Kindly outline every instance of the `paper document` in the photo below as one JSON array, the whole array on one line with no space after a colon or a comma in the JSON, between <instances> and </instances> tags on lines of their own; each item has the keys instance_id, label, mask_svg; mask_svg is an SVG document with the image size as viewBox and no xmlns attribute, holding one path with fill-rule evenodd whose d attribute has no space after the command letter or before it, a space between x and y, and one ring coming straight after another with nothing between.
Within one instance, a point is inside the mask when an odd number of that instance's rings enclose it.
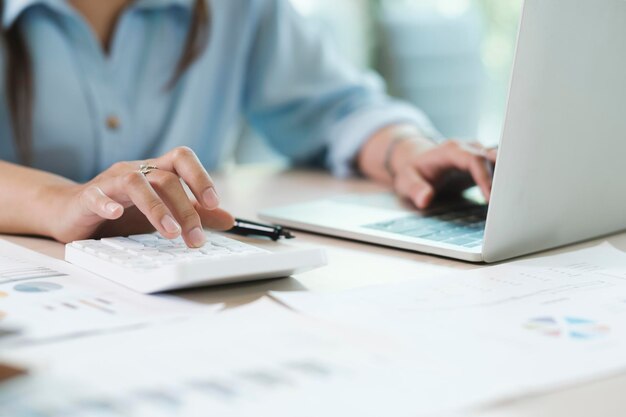
<instances>
[{"instance_id":1,"label":"paper document","mask_svg":"<svg viewBox=\"0 0 626 417\"><path fill-rule=\"evenodd\" d=\"M38 342L76 334L97 332L102 330L147 323L202 311L206 311L207 307L165 297L141 295L62 261L42 255L0 239L0 329L0 333L9 335L0 339L0 344L34 341ZM9 330L18 331L17 336L9 334Z\"/></svg>"},{"instance_id":2,"label":"paper document","mask_svg":"<svg viewBox=\"0 0 626 417\"><path fill-rule=\"evenodd\" d=\"M480 405L574 384L626 371L626 254L605 243L594 248L437 277L416 280L393 285L372 287L336 294L323 295L307 293L274 293L273 297L309 315L337 321L402 339L410 346L416 361L441 362L442 366L433 374L418 374L422 366L408 358L406 368L415 370L415 380L429 379L431 393L449 392L451 403Z\"/></svg>"},{"instance_id":3,"label":"paper document","mask_svg":"<svg viewBox=\"0 0 626 417\"><path fill-rule=\"evenodd\" d=\"M353 415L378 417L382 415L415 417L414 409L423 409L431 404L419 404L413 393L419 393L410 384L399 384L394 375L398 370L394 365L395 350L392 345L368 335L319 322L296 314L265 298L249 306L215 315L199 315L184 321L127 332L76 339L46 346L33 346L4 353L0 360L29 367L33 376L10 388L0 391L0 416L44 415L48 417L139 416L159 417L256 416L292 417L347 416Z\"/></svg>"},{"instance_id":4,"label":"paper document","mask_svg":"<svg viewBox=\"0 0 626 417\"><path fill-rule=\"evenodd\" d=\"M607 244L596 248L473 271L330 295L274 294L283 301L307 313L309 317L297 314L264 299L240 309L219 313L199 314L146 327L65 340L55 343L2 349L0 362L29 369L31 375L9 383L0 390L0 417L43 415L50 417L175 416L179 417L234 416L310 417L351 415L408 417L440 415L583 382L626 370L626 255Z\"/></svg>"}]
</instances>

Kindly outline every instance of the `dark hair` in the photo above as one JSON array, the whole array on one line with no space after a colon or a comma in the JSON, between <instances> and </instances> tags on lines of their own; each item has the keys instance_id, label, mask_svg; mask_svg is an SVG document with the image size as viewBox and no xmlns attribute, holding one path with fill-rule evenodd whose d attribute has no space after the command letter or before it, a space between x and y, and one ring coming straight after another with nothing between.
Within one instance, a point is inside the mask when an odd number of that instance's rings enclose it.
<instances>
[{"instance_id":1,"label":"dark hair","mask_svg":"<svg viewBox=\"0 0 626 417\"><path fill-rule=\"evenodd\" d=\"M17 153L20 160L24 165L32 165L32 135L34 88L34 79L32 62L24 34L18 20L2 33L6 54L5 89ZM172 89L182 75L203 52L208 43L211 19L210 12L206 0L195 0L192 20L189 28L185 45L172 77L166 87ZM0 22L3 22L5 0L0 0Z\"/></svg>"}]
</instances>

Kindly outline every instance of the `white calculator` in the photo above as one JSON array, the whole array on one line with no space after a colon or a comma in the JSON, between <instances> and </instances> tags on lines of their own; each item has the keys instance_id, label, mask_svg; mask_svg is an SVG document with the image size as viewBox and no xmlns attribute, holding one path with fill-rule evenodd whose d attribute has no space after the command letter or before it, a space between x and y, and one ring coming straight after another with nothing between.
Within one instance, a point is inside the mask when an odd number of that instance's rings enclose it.
<instances>
[{"instance_id":1,"label":"white calculator","mask_svg":"<svg viewBox=\"0 0 626 417\"><path fill-rule=\"evenodd\" d=\"M266 242L259 241L259 244L252 244L226 237L221 234L206 232L207 242L204 247L197 249L189 249L181 238L174 240L165 239L158 234L148 234L125 237L104 238L100 240L75 241L66 245L65 260L77 266L108 279L142 293L153 293L202 286L285 277L323 266L327 263L325 252L317 248L302 248L284 243Z\"/></svg>"}]
</instances>

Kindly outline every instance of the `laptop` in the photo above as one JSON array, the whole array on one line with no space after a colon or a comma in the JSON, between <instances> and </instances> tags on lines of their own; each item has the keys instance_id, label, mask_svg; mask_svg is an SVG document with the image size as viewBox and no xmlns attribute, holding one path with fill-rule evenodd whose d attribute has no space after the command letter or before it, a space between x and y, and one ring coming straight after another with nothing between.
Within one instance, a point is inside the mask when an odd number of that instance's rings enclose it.
<instances>
[{"instance_id":1,"label":"laptop","mask_svg":"<svg viewBox=\"0 0 626 417\"><path fill-rule=\"evenodd\" d=\"M626 0L526 0L523 9L506 114L489 206L467 202L420 212L392 194L350 195L265 210L260 215L263 219L294 228L351 239L474 262L495 262L626 230Z\"/></svg>"}]
</instances>

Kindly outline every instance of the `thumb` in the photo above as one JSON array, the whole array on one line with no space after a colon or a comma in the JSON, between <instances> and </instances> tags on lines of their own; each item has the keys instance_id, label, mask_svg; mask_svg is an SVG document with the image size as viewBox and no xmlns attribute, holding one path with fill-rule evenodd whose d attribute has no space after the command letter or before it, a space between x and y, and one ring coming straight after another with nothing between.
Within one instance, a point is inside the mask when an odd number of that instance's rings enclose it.
<instances>
[{"instance_id":1,"label":"thumb","mask_svg":"<svg viewBox=\"0 0 626 417\"><path fill-rule=\"evenodd\" d=\"M94 214L104 219L113 220L120 218L124 212L124 207L120 204L109 197L97 186L91 186L82 192L80 197L83 209L90 215Z\"/></svg>"}]
</instances>

